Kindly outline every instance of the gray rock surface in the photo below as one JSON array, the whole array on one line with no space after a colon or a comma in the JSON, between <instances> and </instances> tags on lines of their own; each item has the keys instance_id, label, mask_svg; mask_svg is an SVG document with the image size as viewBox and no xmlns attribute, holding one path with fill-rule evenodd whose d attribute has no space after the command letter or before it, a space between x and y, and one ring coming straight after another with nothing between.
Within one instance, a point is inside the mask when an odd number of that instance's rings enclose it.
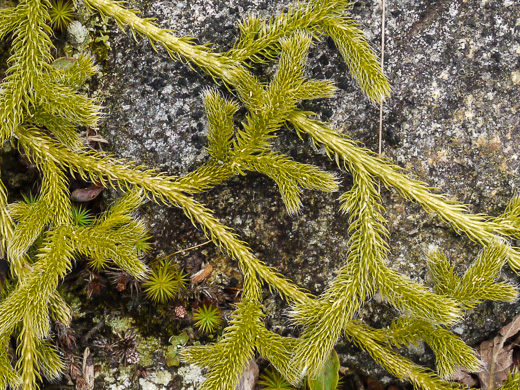
<instances>
[{"instance_id":1,"label":"gray rock surface","mask_svg":"<svg viewBox=\"0 0 520 390\"><path fill-rule=\"evenodd\" d=\"M385 70L393 87L393 94L384 107L384 154L422 180L470 206L472 212L498 215L519 187L520 102L520 3L512 0L387 0L387 37ZM185 174L205 162L207 125L200 95L205 88L217 86L211 78L179 61L174 61L161 49L157 54L144 39L135 42L131 35L115 34L110 39L112 49L107 59L99 91L103 97L106 117L100 129L115 154L135 160L175 175ZM197 198L213 209L222 222L234 228L260 258L314 293L321 293L345 258L347 251L347 218L338 212L338 194L304 193L304 210L297 216L288 217L274 184L266 177L249 174L232 180ZM479 249L467 239L458 237L444 223L389 191L382 191L391 235L390 266L417 281L426 279L425 253L432 247L441 247L462 271ZM237 22L248 13L271 16L289 4L288 0L250 1L220 0L146 1L133 4L147 15L157 17L159 26L196 37L199 43L212 43L216 51L229 50L237 34ZM309 58L308 77L333 79L339 88L337 98L304 103L304 107L320 112L322 118L376 151L379 108L369 103L349 76L344 63L331 42L325 40L314 45ZM157 252L169 253L204 241L203 235L176 209L148 205L144 214L155 234ZM472 345L476 345L499 329L518 312L516 305L484 303L453 330ZM181 263L189 270L197 271L202 260L215 266L214 278L225 285L241 279L235 264L207 245L203 251L193 251L180 257ZM291 130L283 130L276 147L298 160L339 172L321 151L315 151L307 139L302 142ZM354 5L353 16L359 21L373 46L380 45L381 1L363 0ZM366 356L348 344L342 342L338 348L343 364L380 377L386 374ZM276 297L268 297L266 305L269 310L268 323L283 334L297 333L288 326L283 312L285 308ZM365 308L362 317L375 326L385 325L395 313L383 304L374 302ZM431 353L419 348L405 352L421 363L432 364ZM342 191L349 188L350 176L342 171ZM504 270L503 279L518 281L511 271Z\"/></svg>"}]
</instances>

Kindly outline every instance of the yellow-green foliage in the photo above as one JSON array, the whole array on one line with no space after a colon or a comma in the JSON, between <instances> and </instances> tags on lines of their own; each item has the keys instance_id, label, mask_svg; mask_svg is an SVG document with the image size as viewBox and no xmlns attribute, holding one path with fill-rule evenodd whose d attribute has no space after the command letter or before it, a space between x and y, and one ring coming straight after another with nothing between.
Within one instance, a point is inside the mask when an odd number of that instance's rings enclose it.
<instances>
[{"instance_id":1,"label":"yellow-green foliage","mask_svg":"<svg viewBox=\"0 0 520 390\"><path fill-rule=\"evenodd\" d=\"M515 390L519 388L520 388L520 372L518 369L514 369L509 375L508 378L504 384L495 390Z\"/></svg>"},{"instance_id":2,"label":"yellow-green foliage","mask_svg":"<svg viewBox=\"0 0 520 390\"><path fill-rule=\"evenodd\" d=\"M209 125L208 141L209 161L185 177L165 176L151 169L85 149L78 134L77 126L97 126L101 111L96 101L78 90L95 71L92 59L85 54L74 60L54 60L48 0L21 0L14 6L0 9L0 39L12 37L8 69L0 85L0 143L11 142L42 172L41 190L33 202L8 204L7 190L0 181L0 248L11 264L12 288L0 303L0 388L22 384L24 390L36 389L40 374L54 379L63 367L56 350L49 342L50 321L69 322L70 310L56 290L77 254L88 257L91 267L102 268L112 262L138 279L144 277L147 269L139 257L147 247L145 227L131 216L143 197L179 207L212 241L236 261L244 276L243 295L220 341L207 346L194 346L183 351L184 360L210 368L201 390L233 390L244 368L256 353L266 358L291 385L299 385L305 376L315 379L339 337L344 336L369 354L389 372L425 390L451 389L457 386L445 381L458 365L471 371L479 368L478 356L447 328L461 319L464 311L485 299L513 301L518 293L514 286L496 282L501 267L507 263L515 270L520 270L520 252L509 244L510 237L520 238L519 201L516 197L502 216L495 218L470 214L466 206L452 201L410 177L397 166L373 154L342 133L315 119L318 115L297 109L302 100L332 97L336 91L331 81L305 78L306 53L317 38L332 37L360 88L372 102L380 102L389 95L390 87L369 44L351 17L349 0L316 0L298 1L279 16L266 20L248 16L240 25L240 35L231 51L216 54L208 46L194 45L192 37L179 37L112 0L83 0L86 6L163 48L175 59L181 59L224 83L237 96L232 101L209 89L203 98ZM220 223L209 208L195 200L191 194L210 189L235 175L254 171L268 176L276 184L289 213L299 212L302 190L337 191L340 187L335 174L294 160L272 148L273 139L288 123L303 139L309 139L352 175L354 185L341 196L341 210L349 214L350 251L335 279L320 296L313 296L259 260L233 230ZM391 270L385 263L389 252L387 228L378 183L433 212L459 232L483 247L482 252L463 277L458 276L441 252L431 254L431 272L435 292ZM88 222L71 207L66 172L105 186L127 193L103 215ZM301 330L300 338L283 337L267 329L263 321L262 288L265 284L292 304L291 319ZM359 319L360 308L377 292L402 313L388 329L373 329ZM394 348L420 340L429 344L437 357L437 373L419 366L402 357ZM259 81L251 71L250 63L265 63L277 61L276 75L267 83ZM12 367L8 348L12 334L16 337L17 364ZM169 293L159 289L153 295L157 300L166 299ZM238 108L243 108L246 114L238 119Z\"/></svg>"},{"instance_id":3,"label":"yellow-green foliage","mask_svg":"<svg viewBox=\"0 0 520 390\"><path fill-rule=\"evenodd\" d=\"M0 333L5 336L4 349L10 335L17 335L19 360L16 366L16 376L8 363L0 365L0 377L12 385L19 382L24 389L33 389L36 385L36 380L41 374L50 379L58 377L64 367L57 350L48 342L50 320L69 324L71 317L70 309L57 292L57 286L70 269L75 256L80 255L106 262L111 261L126 271L139 278L146 272L146 267L141 261L137 243L146 238L146 228L133 218L132 213L141 202L141 196L136 192L129 192L105 214L96 219L77 209L71 208L69 217L62 222L57 222L57 217L51 211L57 209L45 195L45 180L38 198L31 203L22 202L11 204L9 210L13 219L13 232L7 240L7 255L10 260L15 284L10 293L0 304Z\"/></svg>"},{"instance_id":4,"label":"yellow-green foliage","mask_svg":"<svg viewBox=\"0 0 520 390\"><path fill-rule=\"evenodd\" d=\"M271 367L263 372L259 377L258 381L258 385L260 385L260 389L265 390L295 390L295 388L288 383L280 373Z\"/></svg>"}]
</instances>

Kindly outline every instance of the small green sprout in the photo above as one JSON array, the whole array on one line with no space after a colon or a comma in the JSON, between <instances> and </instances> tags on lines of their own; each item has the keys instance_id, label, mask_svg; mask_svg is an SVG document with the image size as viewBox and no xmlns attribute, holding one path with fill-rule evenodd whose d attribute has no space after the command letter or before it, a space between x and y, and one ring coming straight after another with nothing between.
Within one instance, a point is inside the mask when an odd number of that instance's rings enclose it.
<instances>
[{"instance_id":1,"label":"small green sprout","mask_svg":"<svg viewBox=\"0 0 520 390\"><path fill-rule=\"evenodd\" d=\"M53 29L61 31L65 31L72 20L73 20L74 14L72 10L72 3L67 0L54 0L50 2L51 6L48 11L51 25Z\"/></svg>"},{"instance_id":2,"label":"small green sprout","mask_svg":"<svg viewBox=\"0 0 520 390\"><path fill-rule=\"evenodd\" d=\"M178 355L182 346L186 344L189 338L186 332L182 332L182 333L176 336L172 336L169 340L171 344L167 349L166 358L167 363L168 367L179 366L180 362Z\"/></svg>"},{"instance_id":3,"label":"small green sprout","mask_svg":"<svg viewBox=\"0 0 520 390\"><path fill-rule=\"evenodd\" d=\"M319 371L317 377L313 379L307 378L307 390L334 390L338 388L339 378L339 371L340 365L339 358L335 350L333 348L323 366Z\"/></svg>"},{"instance_id":4,"label":"small green sprout","mask_svg":"<svg viewBox=\"0 0 520 390\"><path fill-rule=\"evenodd\" d=\"M29 205L35 204L38 199L38 196L33 194L32 192L28 192L30 193L28 195L22 194L23 200L24 198L24 202Z\"/></svg>"},{"instance_id":5,"label":"small green sprout","mask_svg":"<svg viewBox=\"0 0 520 390\"><path fill-rule=\"evenodd\" d=\"M151 250L152 246L152 244L148 241L150 240L150 236L146 236L142 238L135 242L135 246L142 254L146 254L147 253Z\"/></svg>"},{"instance_id":6,"label":"small green sprout","mask_svg":"<svg viewBox=\"0 0 520 390\"><path fill-rule=\"evenodd\" d=\"M88 210L82 207L77 207L73 206L72 209L72 213L73 223L78 226L83 227L85 227L91 224L94 219L94 217L90 214Z\"/></svg>"},{"instance_id":7,"label":"small green sprout","mask_svg":"<svg viewBox=\"0 0 520 390\"><path fill-rule=\"evenodd\" d=\"M188 281L186 274L176 268L176 266L168 262L162 261L153 268L147 279L142 285L147 296L153 301L157 303L163 303L176 297L181 290L185 287Z\"/></svg>"},{"instance_id":8,"label":"small green sprout","mask_svg":"<svg viewBox=\"0 0 520 390\"><path fill-rule=\"evenodd\" d=\"M204 333L212 333L218 328L222 321L221 316L220 310L212 305L210 304L208 305L204 305L195 310L193 314L193 319L197 328Z\"/></svg>"}]
</instances>

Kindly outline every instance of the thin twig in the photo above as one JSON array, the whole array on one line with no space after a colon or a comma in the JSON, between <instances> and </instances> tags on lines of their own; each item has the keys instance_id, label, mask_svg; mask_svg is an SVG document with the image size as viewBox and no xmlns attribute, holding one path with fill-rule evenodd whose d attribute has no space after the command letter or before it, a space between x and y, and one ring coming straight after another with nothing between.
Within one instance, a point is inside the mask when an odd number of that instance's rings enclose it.
<instances>
[{"instance_id":1,"label":"thin twig","mask_svg":"<svg viewBox=\"0 0 520 390\"><path fill-rule=\"evenodd\" d=\"M83 345L85 345L92 336L97 332L104 326L106 322L106 318L107 314L106 309L104 311L103 318L99 323L88 331L81 339L82 346Z\"/></svg>"},{"instance_id":2,"label":"thin twig","mask_svg":"<svg viewBox=\"0 0 520 390\"><path fill-rule=\"evenodd\" d=\"M148 264L151 266L157 264L158 262L165 261L170 259L174 256L178 254L192 250L202 246L204 246L212 242L213 241L208 240L208 241L198 244L194 246L183 249L165 256L160 258L157 258L153 260Z\"/></svg>"},{"instance_id":3,"label":"thin twig","mask_svg":"<svg viewBox=\"0 0 520 390\"><path fill-rule=\"evenodd\" d=\"M385 0L382 0L382 24L381 47L381 69L384 73L384 63L385 41L385 11L386 5ZM382 141L383 119L383 100L381 100L380 104L379 127L379 140L378 153L381 158L382 152Z\"/></svg>"},{"instance_id":4,"label":"thin twig","mask_svg":"<svg viewBox=\"0 0 520 390\"><path fill-rule=\"evenodd\" d=\"M171 257L177 254L192 250L197 248L208 244L212 242L213 241L209 240L205 242L191 247L180 250L171 254L166 257L167 258Z\"/></svg>"}]
</instances>

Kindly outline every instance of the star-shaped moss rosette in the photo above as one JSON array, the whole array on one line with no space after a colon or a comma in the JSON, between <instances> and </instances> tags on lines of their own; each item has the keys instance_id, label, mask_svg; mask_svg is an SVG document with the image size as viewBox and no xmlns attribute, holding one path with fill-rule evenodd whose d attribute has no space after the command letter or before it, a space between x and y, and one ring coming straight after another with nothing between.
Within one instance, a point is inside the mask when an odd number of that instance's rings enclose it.
<instances>
[{"instance_id":1,"label":"star-shaped moss rosette","mask_svg":"<svg viewBox=\"0 0 520 390\"><path fill-rule=\"evenodd\" d=\"M196 309L193 313L193 320L195 325L201 332L206 333L214 333L218 329L222 322L221 313L219 309L211 304L205 304Z\"/></svg>"},{"instance_id":2,"label":"star-shaped moss rosette","mask_svg":"<svg viewBox=\"0 0 520 390\"><path fill-rule=\"evenodd\" d=\"M178 296L181 290L185 289L188 282L187 276L183 271L178 269L175 265L168 261L163 260L153 267L151 271L142 285L146 296L154 302L161 304L171 300Z\"/></svg>"},{"instance_id":3,"label":"star-shaped moss rosette","mask_svg":"<svg viewBox=\"0 0 520 390\"><path fill-rule=\"evenodd\" d=\"M281 374L272 367L269 367L259 376L258 380L258 384L261 390L296 390L296 388L290 385L284 378Z\"/></svg>"},{"instance_id":4,"label":"star-shaped moss rosette","mask_svg":"<svg viewBox=\"0 0 520 390\"><path fill-rule=\"evenodd\" d=\"M74 19L73 7L73 3L68 0L50 0L50 6L48 12L50 19L50 23L53 28L60 31L65 31L70 23Z\"/></svg>"},{"instance_id":5,"label":"star-shaped moss rosette","mask_svg":"<svg viewBox=\"0 0 520 390\"><path fill-rule=\"evenodd\" d=\"M79 207L73 206L72 209L72 213L73 223L78 226L85 227L89 225L93 222L94 218L87 209L84 208L80 206Z\"/></svg>"}]
</instances>

